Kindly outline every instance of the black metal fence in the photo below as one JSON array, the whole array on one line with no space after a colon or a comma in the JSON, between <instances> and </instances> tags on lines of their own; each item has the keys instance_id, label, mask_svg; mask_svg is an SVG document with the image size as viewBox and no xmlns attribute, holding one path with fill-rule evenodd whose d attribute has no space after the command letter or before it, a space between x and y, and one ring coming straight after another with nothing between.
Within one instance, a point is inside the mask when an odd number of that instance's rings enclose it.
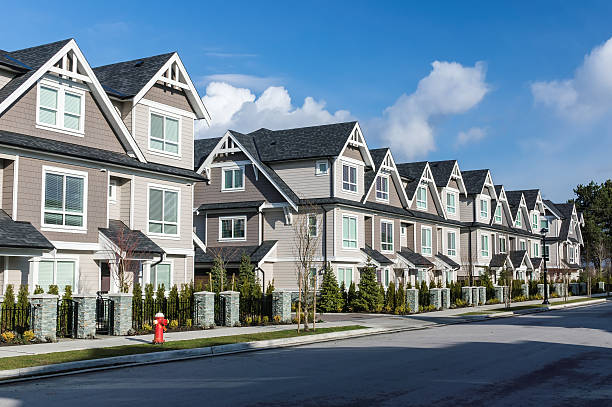
<instances>
[{"instance_id":1,"label":"black metal fence","mask_svg":"<svg viewBox=\"0 0 612 407\"><path fill-rule=\"evenodd\" d=\"M7 331L12 331L21 334L33 327L31 327L33 316L33 311L31 306L29 305L22 307L16 305L11 307L2 307L0 314L0 333Z\"/></svg>"},{"instance_id":2,"label":"black metal fence","mask_svg":"<svg viewBox=\"0 0 612 407\"><path fill-rule=\"evenodd\" d=\"M114 305L111 299L99 296L96 301L96 334L105 335L113 335L114 319Z\"/></svg>"},{"instance_id":3,"label":"black metal fence","mask_svg":"<svg viewBox=\"0 0 612 407\"><path fill-rule=\"evenodd\" d=\"M240 323L246 323L248 319L252 322L260 320L266 315L271 321L272 315L272 295L264 295L260 297L246 297L240 299Z\"/></svg>"},{"instance_id":4,"label":"black metal fence","mask_svg":"<svg viewBox=\"0 0 612 407\"><path fill-rule=\"evenodd\" d=\"M178 326L188 326L193 324L194 312L194 302L192 297L186 300L173 300L165 298L160 300L156 299L151 301L144 300L138 303L133 303L132 314L132 324L134 329L140 330L145 325L153 326L155 315L159 312L163 313L165 318L170 321L174 320L178 321Z\"/></svg>"},{"instance_id":5,"label":"black metal fence","mask_svg":"<svg viewBox=\"0 0 612 407\"><path fill-rule=\"evenodd\" d=\"M226 317L225 308L226 299L219 294L215 294L214 313L214 317L215 325L219 326L223 326L225 322Z\"/></svg>"},{"instance_id":6,"label":"black metal fence","mask_svg":"<svg viewBox=\"0 0 612 407\"><path fill-rule=\"evenodd\" d=\"M76 334L78 313L78 303L70 299L59 299L57 307L57 331L56 333L58 337L69 337L76 338Z\"/></svg>"}]
</instances>

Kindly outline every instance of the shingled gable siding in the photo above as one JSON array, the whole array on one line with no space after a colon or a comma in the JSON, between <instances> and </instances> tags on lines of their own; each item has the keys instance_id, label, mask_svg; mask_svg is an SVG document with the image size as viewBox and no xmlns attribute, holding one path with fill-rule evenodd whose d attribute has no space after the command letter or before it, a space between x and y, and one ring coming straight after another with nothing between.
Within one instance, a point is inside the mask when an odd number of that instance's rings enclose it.
<instances>
[{"instance_id":1,"label":"shingled gable siding","mask_svg":"<svg viewBox=\"0 0 612 407\"><path fill-rule=\"evenodd\" d=\"M2 197L1 206L4 211L12 217L13 199L14 175L15 162L8 160L3 160L2 178L2 182L0 186L2 191Z\"/></svg>"},{"instance_id":2,"label":"shingled gable siding","mask_svg":"<svg viewBox=\"0 0 612 407\"><path fill-rule=\"evenodd\" d=\"M271 167L296 194L302 199L307 199L329 197L331 192L330 187L330 177L331 171L329 168L327 174L316 175L316 162L319 160L300 160L298 161L290 161L270 164ZM328 165L331 165L331 160L328 160Z\"/></svg>"},{"instance_id":3,"label":"shingled gable siding","mask_svg":"<svg viewBox=\"0 0 612 407\"><path fill-rule=\"evenodd\" d=\"M86 210L87 233L75 233L52 231L41 231L47 238L52 241L66 241L86 243L98 243L98 228L107 226L107 193L108 189L107 178L107 173L103 173L99 169L75 165L71 165L21 156L19 161L18 216L18 220L30 222L34 227L41 230L41 206L44 199L42 190L43 176L43 166L50 166L55 168L80 171L88 173L87 186L87 206Z\"/></svg>"},{"instance_id":4,"label":"shingled gable siding","mask_svg":"<svg viewBox=\"0 0 612 407\"><path fill-rule=\"evenodd\" d=\"M110 151L124 153L125 150L90 92L85 92L84 133L83 137L42 129L36 128L37 85L34 85L6 111L0 117L0 129L13 132L56 140Z\"/></svg>"},{"instance_id":5,"label":"shingled gable siding","mask_svg":"<svg viewBox=\"0 0 612 407\"><path fill-rule=\"evenodd\" d=\"M218 167L211 168L211 179L210 184L202 182L196 184L194 195L194 206L197 207L202 204L208 203L231 202L254 201L264 200L271 203L285 202L285 200L279 192L260 171L257 181L252 164L245 165L244 191L226 192L221 191L223 181L222 178L222 168Z\"/></svg>"},{"instance_id":6,"label":"shingled gable siding","mask_svg":"<svg viewBox=\"0 0 612 407\"><path fill-rule=\"evenodd\" d=\"M255 246L259 244L259 217L257 212L240 212L228 211L230 212L216 213L207 213L207 247L232 246ZM241 240L219 241L220 235L220 217L234 217L236 216L246 216L247 220L246 225L246 240L242 241Z\"/></svg>"},{"instance_id":7,"label":"shingled gable siding","mask_svg":"<svg viewBox=\"0 0 612 407\"><path fill-rule=\"evenodd\" d=\"M132 133L138 145L148 161L156 163L191 169L193 168L194 130L194 120L186 116L180 116L180 144L179 149L180 157L161 155L165 153L149 149L150 108L140 103L138 103L131 112L134 117L134 129ZM178 116L168 112L172 117ZM158 111L156 108L152 110Z\"/></svg>"},{"instance_id":8,"label":"shingled gable siding","mask_svg":"<svg viewBox=\"0 0 612 407\"><path fill-rule=\"evenodd\" d=\"M460 220L463 222L474 222L474 196L471 195L467 197L461 196L459 202Z\"/></svg>"},{"instance_id":9,"label":"shingled gable siding","mask_svg":"<svg viewBox=\"0 0 612 407\"><path fill-rule=\"evenodd\" d=\"M111 100L112 103L116 108L118 110L122 120L130 133L132 132L132 104L130 101L122 102L115 100Z\"/></svg>"}]
</instances>

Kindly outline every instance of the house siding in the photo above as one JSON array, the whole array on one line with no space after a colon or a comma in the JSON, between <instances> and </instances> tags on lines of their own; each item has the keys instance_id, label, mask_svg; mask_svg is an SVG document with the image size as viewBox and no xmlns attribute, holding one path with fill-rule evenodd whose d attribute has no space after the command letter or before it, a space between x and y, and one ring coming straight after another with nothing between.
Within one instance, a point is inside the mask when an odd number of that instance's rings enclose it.
<instances>
[{"instance_id":1,"label":"house siding","mask_svg":"<svg viewBox=\"0 0 612 407\"><path fill-rule=\"evenodd\" d=\"M231 212L207 213L207 218L206 222L207 228L206 234L207 238L207 245L211 247L232 246L236 246L259 245L259 217L257 212L235 212ZM246 241L220 241L220 218L227 216L246 216L247 220L246 225Z\"/></svg>"},{"instance_id":2,"label":"house siding","mask_svg":"<svg viewBox=\"0 0 612 407\"><path fill-rule=\"evenodd\" d=\"M271 167L296 194L302 199L329 197L330 193L331 172L328 168L327 174L316 175L316 162L319 160L302 160L298 161L293 161L271 164Z\"/></svg>"},{"instance_id":3,"label":"house siding","mask_svg":"<svg viewBox=\"0 0 612 407\"><path fill-rule=\"evenodd\" d=\"M10 216L12 216L13 208L13 198L14 178L15 162L8 160L4 160L2 172L1 197L1 206L4 211Z\"/></svg>"},{"instance_id":4,"label":"house siding","mask_svg":"<svg viewBox=\"0 0 612 407\"><path fill-rule=\"evenodd\" d=\"M383 201L376 200L376 178L373 182L367 198L367 202L383 203L395 207L402 208L403 206L401 202L399 194L397 189L398 187L394 181L393 177L389 173L389 199L388 203Z\"/></svg>"},{"instance_id":5,"label":"house siding","mask_svg":"<svg viewBox=\"0 0 612 407\"><path fill-rule=\"evenodd\" d=\"M175 89L171 87L161 84L158 82L151 87L143 98L149 100L190 112L194 112L189 101L183 90Z\"/></svg>"}]
</instances>

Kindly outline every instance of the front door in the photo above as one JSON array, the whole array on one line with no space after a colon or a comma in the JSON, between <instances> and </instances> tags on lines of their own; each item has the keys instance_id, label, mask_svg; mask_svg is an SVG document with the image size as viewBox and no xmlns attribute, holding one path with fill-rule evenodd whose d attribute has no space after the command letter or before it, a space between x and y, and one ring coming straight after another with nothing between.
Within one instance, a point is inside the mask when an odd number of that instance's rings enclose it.
<instances>
[{"instance_id":1,"label":"front door","mask_svg":"<svg viewBox=\"0 0 612 407\"><path fill-rule=\"evenodd\" d=\"M103 293L108 293L110 290L110 267L108 262L101 262L100 265L100 291Z\"/></svg>"}]
</instances>

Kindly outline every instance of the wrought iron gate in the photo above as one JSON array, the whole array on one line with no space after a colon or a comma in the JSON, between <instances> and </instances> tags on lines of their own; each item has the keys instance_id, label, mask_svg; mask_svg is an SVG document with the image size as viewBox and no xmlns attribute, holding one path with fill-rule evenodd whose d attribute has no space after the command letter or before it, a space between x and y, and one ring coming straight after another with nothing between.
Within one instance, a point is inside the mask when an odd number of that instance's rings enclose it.
<instances>
[{"instance_id":1,"label":"wrought iron gate","mask_svg":"<svg viewBox=\"0 0 612 407\"><path fill-rule=\"evenodd\" d=\"M57 331L56 333L58 337L67 337L76 338L76 333L78 321L78 303L70 299L59 299L57 307Z\"/></svg>"},{"instance_id":2,"label":"wrought iron gate","mask_svg":"<svg viewBox=\"0 0 612 407\"><path fill-rule=\"evenodd\" d=\"M113 335L114 317L114 311L113 302L111 299L100 296L97 297L96 304L96 334L105 335Z\"/></svg>"},{"instance_id":3,"label":"wrought iron gate","mask_svg":"<svg viewBox=\"0 0 612 407\"><path fill-rule=\"evenodd\" d=\"M214 309L215 321L215 325L219 326L223 326L225 322L226 316L225 312L226 306L225 308L226 299L220 295L216 293L215 300Z\"/></svg>"}]
</instances>

